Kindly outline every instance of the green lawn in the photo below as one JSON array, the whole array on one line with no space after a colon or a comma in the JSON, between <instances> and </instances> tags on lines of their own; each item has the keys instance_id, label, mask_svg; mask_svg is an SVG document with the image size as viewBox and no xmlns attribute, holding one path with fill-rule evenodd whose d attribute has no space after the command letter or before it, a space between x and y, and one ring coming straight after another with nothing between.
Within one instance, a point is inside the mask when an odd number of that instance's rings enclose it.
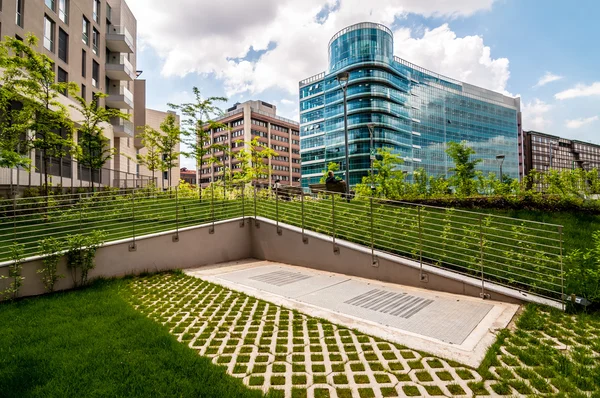
<instances>
[{"instance_id":1,"label":"green lawn","mask_svg":"<svg viewBox=\"0 0 600 398\"><path fill-rule=\"evenodd\" d=\"M0 303L0 397L158 397L162 396L193 397L258 397L263 395L258 391L247 389L241 381L227 375L224 370L177 341L165 328L137 312L126 302L127 280L99 281L87 289L23 300L15 303Z\"/></svg>"}]
</instances>

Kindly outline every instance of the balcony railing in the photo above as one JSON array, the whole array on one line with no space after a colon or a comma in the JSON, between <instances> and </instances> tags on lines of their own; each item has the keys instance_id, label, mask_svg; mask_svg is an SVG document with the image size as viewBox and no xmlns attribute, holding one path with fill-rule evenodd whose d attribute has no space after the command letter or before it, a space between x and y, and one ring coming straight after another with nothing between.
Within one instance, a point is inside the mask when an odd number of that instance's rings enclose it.
<instances>
[{"instance_id":1,"label":"balcony railing","mask_svg":"<svg viewBox=\"0 0 600 398\"><path fill-rule=\"evenodd\" d=\"M132 65L127 58L126 54L121 54L118 56L110 56L107 61L106 70L106 75L112 80L131 80L135 79L135 73L134 69Z\"/></svg>"},{"instance_id":2,"label":"balcony railing","mask_svg":"<svg viewBox=\"0 0 600 398\"><path fill-rule=\"evenodd\" d=\"M135 130L134 123L130 121L119 117L114 117L116 118L111 118L111 122L115 136L115 137L119 137L132 138Z\"/></svg>"},{"instance_id":3,"label":"balcony railing","mask_svg":"<svg viewBox=\"0 0 600 398\"><path fill-rule=\"evenodd\" d=\"M107 32L106 39L106 46L112 51L123 53L132 53L134 49L135 42L133 36L129 32L126 27L122 26L109 25Z\"/></svg>"},{"instance_id":4,"label":"balcony railing","mask_svg":"<svg viewBox=\"0 0 600 398\"><path fill-rule=\"evenodd\" d=\"M121 86L109 89L108 93L108 97L106 99L106 103L109 107L122 109L133 108L134 104L133 95L126 86Z\"/></svg>"}]
</instances>

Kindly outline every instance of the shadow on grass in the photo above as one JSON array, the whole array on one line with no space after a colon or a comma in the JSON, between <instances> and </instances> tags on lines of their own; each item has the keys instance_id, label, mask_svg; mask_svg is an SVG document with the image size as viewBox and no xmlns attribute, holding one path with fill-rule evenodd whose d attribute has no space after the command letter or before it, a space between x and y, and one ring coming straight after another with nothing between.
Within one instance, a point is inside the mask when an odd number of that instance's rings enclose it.
<instances>
[{"instance_id":1,"label":"shadow on grass","mask_svg":"<svg viewBox=\"0 0 600 398\"><path fill-rule=\"evenodd\" d=\"M263 393L246 388L241 381L227 375L224 368L213 365L208 358L201 357L171 336L167 330L134 310L125 300L127 280L99 280L86 289L0 304L0 396L5 397L73 397L95 396L126 397L173 396L182 397L260 397Z\"/></svg>"}]
</instances>

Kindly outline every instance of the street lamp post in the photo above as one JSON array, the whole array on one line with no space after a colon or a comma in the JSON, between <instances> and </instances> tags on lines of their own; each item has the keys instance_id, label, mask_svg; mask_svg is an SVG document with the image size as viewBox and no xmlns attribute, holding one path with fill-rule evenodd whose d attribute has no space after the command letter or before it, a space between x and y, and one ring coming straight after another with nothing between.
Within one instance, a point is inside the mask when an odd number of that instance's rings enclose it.
<instances>
[{"instance_id":1,"label":"street lamp post","mask_svg":"<svg viewBox=\"0 0 600 398\"><path fill-rule=\"evenodd\" d=\"M374 170L373 172L374 161L376 157L374 149L374 123L370 123L366 126L368 126L370 135L370 164L371 186L371 190L375 191L374 178Z\"/></svg>"},{"instance_id":2,"label":"street lamp post","mask_svg":"<svg viewBox=\"0 0 600 398\"><path fill-rule=\"evenodd\" d=\"M347 108L347 88L349 77L349 72L340 72L336 77L339 84L343 91L344 120L344 127L345 149L345 171L346 193L348 200L349 198L350 187L349 178L349 160L348 137L348 131Z\"/></svg>"},{"instance_id":3,"label":"street lamp post","mask_svg":"<svg viewBox=\"0 0 600 398\"><path fill-rule=\"evenodd\" d=\"M500 160L499 171L500 171L500 175L499 179L502 184L503 180L503 174L502 169L503 163L505 159L505 155L501 154L503 155L497 155L496 158L498 160Z\"/></svg>"}]
</instances>

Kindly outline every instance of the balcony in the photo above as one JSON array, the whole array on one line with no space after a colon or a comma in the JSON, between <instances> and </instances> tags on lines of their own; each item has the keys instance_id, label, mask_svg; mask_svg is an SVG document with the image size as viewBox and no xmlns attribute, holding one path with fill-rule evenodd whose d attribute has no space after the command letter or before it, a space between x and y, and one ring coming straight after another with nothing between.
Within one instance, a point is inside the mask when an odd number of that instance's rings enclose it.
<instances>
[{"instance_id":1,"label":"balcony","mask_svg":"<svg viewBox=\"0 0 600 398\"><path fill-rule=\"evenodd\" d=\"M126 28L122 26L109 25L107 32L106 39L106 46L109 50L113 52L124 53L134 53L134 39Z\"/></svg>"},{"instance_id":2,"label":"balcony","mask_svg":"<svg viewBox=\"0 0 600 398\"><path fill-rule=\"evenodd\" d=\"M113 128L114 136L117 138L134 138L134 130L135 130L133 122L124 119L119 117L114 117L116 118L111 118L111 123Z\"/></svg>"},{"instance_id":3,"label":"balcony","mask_svg":"<svg viewBox=\"0 0 600 398\"><path fill-rule=\"evenodd\" d=\"M108 60L106 66L106 75L109 79L117 81L131 81L135 79L135 72L133 67L127 58L127 56L123 54L116 54L115 56L111 55Z\"/></svg>"},{"instance_id":4,"label":"balcony","mask_svg":"<svg viewBox=\"0 0 600 398\"><path fill-rule=\"evenodd\" d=\"M133 95L127 88L123 86L119 86L118 88L110 89L106 98L105 102L108 107L120 109L133 109L134 106Z\"/></svg>"}]
</instances>

